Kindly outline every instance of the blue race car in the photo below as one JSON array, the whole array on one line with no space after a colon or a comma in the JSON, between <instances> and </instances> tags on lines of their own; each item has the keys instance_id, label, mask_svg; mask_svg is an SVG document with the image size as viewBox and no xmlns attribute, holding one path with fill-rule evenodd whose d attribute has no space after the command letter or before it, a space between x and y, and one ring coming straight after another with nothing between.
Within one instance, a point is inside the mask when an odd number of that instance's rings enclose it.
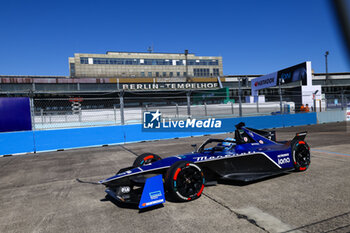
<instances>
[{"instance_id":1,"label":"blue race car","mask_svg":"<svg viewBox=\"0 0 350 233\"><path fill-rule=\"evenodd\" d=\"M116 175L98 182L107 187L106 193L116 201L127 204L136 204L141 209L164 203L167 198L178 201L190 201L200 197L205 186L215 184L221 180L231 180L248 182L291 171L304 171L310 166L310 148L304 140L306 132L297 133L291 141L276 142L275 131L265 131L249 128L242 122L236 125L235 138L217 139L208 139L200 146L192 145L196 149L192 153L164 158L152 153L145 153L137 157L132 166L121 169Z\"/></svg>"}]
</instances>

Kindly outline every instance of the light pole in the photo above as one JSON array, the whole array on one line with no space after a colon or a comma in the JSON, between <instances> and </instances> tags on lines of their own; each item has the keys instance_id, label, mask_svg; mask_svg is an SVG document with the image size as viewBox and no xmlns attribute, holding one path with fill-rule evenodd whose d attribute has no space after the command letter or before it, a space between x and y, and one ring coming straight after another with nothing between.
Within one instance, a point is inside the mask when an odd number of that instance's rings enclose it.
<instances>
[{"instance_id":1,"label":"light pole","mask_svg":"<svg viewBox=\"0 0 350 233\"><path fill-rule=\"evenodd\" d=\"M282 84L284 80L283 80L281 76L278 80L279 82L279 89L280 103L280 114L284 113L283 112L282 93L281 84Z\"/></svg>"},{"instance_id":2,"label":"light pole","mask_svg":"<svg viewBox=\"0 0 350 233\"><path fill-rule=\"evenodd\" d=\"M319 90L316 90L313 94L313 109L315 113L316 111L316 96Z\"/></svg>"},{"instance_id":3,"label":"light pole","mask_svg":"<svg viewBox=\"0 0 350 233\"><path fill-rule=\"evenodd\" d=\"M328 59L329 51L326 51L325 54L325 62L326 76L326 85L328 82Z\"/></svg>"}]
</instances>

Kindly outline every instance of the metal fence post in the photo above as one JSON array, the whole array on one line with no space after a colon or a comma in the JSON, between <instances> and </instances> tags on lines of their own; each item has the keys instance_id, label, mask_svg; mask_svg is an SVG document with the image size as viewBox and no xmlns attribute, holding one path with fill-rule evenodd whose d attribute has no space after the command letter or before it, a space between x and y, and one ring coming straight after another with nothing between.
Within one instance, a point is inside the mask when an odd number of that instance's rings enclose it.
<instances>
[{"instance_id":1,"label":"metal fence post","mask_svg":"<svg viewBox=\"0 0 350 233\"><path fill-rule=\"evenodd\" d=\"M30 103L30 107L31 119L32 126L33 138L33 152L36 153L36 138L35 133L36 129L35 118L35 110L34 99L32 98L29 99Z\"/></svg>"},{"instance_id":2,"label":"metal fence post","mask_svg":"<svg viewBox=\"0 0 350 233\"><path fill-rule=\"evenodd\" d=\"M82 111L80 107L79 110L78 114L79 122L82 122Z\"/></svg>"},{"instance_id":3,"label":"metal fence post","mask_svg":"<svg viewBox=\"0 0 350 233\"><path fill-rule=\"evenodd\" d=\"M176 116L179 117L179 108L177 102L176 105Z\"/></svg>"},{"instance_id":4,"label":"metal fence post","mask_svg":"<svg viewBox=\"0 0 350 233\"><path fill-rule=\"evenodd\" d=\"M30 98L30 108L31 116L32 128L34 132L36 128L35 119L35 109L34 102L33 98Z\"/></svg>"},{"instance_id":5,"label":"metal fence post","mask_svg":"<svg viewBox=\"0 0 350 233\"><path fill-rule=\"evenodd\" d=\"M191 114L191 92L190 91L186 93L187 97L187 114L190 118Z\"/></svg>"},{"instance_id":6,"label":"metal fence post","mask_svg":"<svg viewBox=\"0 0 350 233\"><path fill-rule=\"evenodd\" d=\"M342 90L341 93L341 98L342 100L341 105L341 109L344 110L344 101L345 103L344 98L344 90Z\"/></svg>"},{"instance_id":7,"label":"metal fence post","mask_svg":"<svg viewBox=\"0 0 350 233\"><path fill-rule=\"evenodd\" d=\"M116 110L116 106L114 104L113 108L114 106L114 119L115 123L117 123Z\"/></svg>"},{"instance_id":8,"label":"metal fence post","mask_svg":"<svg viewBox=\"0 0 350 233\"><path fill-rule=\"evenodd\" d=\"M44 109L40 109L41 119L42 125L44 123L43 110Z\"/></svg>"},{"instance_id":9,"label":"metal fence post","mask_svg":"<svg viewBox=\"0 0 350 233\"><path fill-rule=\"evenodd\" d=\"M124 121L124 99L123 97L124 93L122 90L119 94L120 102L120 113L121 123L123 126L125 122Z\"/></svg>"},{"instance_id":10,"label":"metal fence post","mask_svg":"<svg viewBox=\"0 0 350 233\"><path fill-rule=\"evenodd\" d=\"M281 84L281 80L279 80L279 89L280 103L280 114L284 113L283 112L282 101L282 95Z\"/></svg>"},{"instance_id":11,"label":"metal fence post","mask_svg":"<svg viewBox=\"0 0 350 233\"><path fill-rule=\"evenodd\" d=\"M231 102L231 106L232 116L234 113L234 104L235 103Z\"/></svg>"},{"instance_id":12,"label":"metal fence post","mask_svg":"<svg viewBox=\"0 0 350 233\"><path fill-rule=\"evenodd\" d=\"M242 102L241 97L242 93L241 84L241 78L239 77L238 79L239 83L238 81L239 85L239 116L242 117Z\"/></svg>"},{"instance_id":13,"label":"metal fence post","mask_svg":"<svg viewBox=\"0 0 350 233\"><path fill-rule=\"evenodd\" d=\"M204 104L205 116L207 116L207 105L205 101Z\"/></svg>"}]
</instances>

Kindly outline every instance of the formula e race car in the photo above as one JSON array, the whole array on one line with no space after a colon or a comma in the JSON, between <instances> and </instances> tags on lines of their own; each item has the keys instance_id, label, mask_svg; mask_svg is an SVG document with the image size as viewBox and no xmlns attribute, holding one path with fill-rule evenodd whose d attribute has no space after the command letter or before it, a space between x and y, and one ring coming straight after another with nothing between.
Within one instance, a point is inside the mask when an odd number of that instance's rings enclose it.
<instances>
[{"instance_id":1,"label":"formula e race car","mask_svg":"<svg viewBox=\"0 0 350 233\"><path fill-rule=\"evenodd\" d=\"M307 132L298 133L291 141L276 142L275 131L265 131L248 128L241 121L236 127L234 138L218 139L208 139L200 146L192 145L196 150L191 153L169 157L162 159L158 155L151 153L145 153L137 157L132 166L121 169L116 175L98 182L107 187L106 193L118 202L137 205L141 209L164 203L167 198L178 201L190 201L200 197L205 186L214 184L221 180L231 180L248 182L291 171L304 171L310 166L310 148L304 140Z\"/></svg>"}]
</instances>

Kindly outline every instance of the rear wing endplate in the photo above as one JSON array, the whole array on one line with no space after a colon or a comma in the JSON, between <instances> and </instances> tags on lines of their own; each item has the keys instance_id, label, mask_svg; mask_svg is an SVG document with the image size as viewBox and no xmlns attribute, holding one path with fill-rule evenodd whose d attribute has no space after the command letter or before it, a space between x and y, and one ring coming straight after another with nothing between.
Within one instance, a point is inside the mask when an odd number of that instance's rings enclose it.
<instances>
[{"instance_id":1,"label":"rear wing endplate","mask_svg":"<svg viewBox=\"0 0 350 233\"><path fill-rule=\"evenodd\" d=\"M302 132L296 133L296 136L292 139L291 143L292 141L292 144L296 142L297 141L304 141L305 138L307 134L307 131Z\"/></svg>"}]
</instances>

